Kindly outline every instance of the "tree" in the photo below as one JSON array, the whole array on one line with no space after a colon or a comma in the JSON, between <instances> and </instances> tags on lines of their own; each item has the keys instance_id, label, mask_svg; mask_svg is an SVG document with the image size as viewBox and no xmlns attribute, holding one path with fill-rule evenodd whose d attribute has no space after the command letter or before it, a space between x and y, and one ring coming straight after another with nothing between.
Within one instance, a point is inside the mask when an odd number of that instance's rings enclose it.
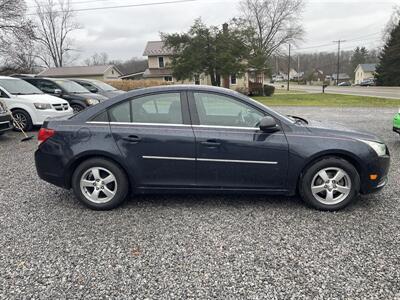
<instances>
[{"instance_id":1,"label":"tree","mask_svg":"<svg viewBox=\"0 0 400 300\"><path fill-rule=\"evenodd\" d=\"M363 64L367 62L368 56L368 52L366 48L364 47L356 47L352 55L350 60L351 64L351 69L349 70L351 75L353 79L355 78L355 74L354 71L357 67L359 64Z\"/></svg>"},{"instance_id":2,"label":"tree","mask_svg":"<svg viewBox=\"0 0 400 300\"><path fill-rule=\"evenodd\" d=\"M104 52L100 53L96 53L94 54L90 57L84 60L84 62L87 66L100 65L105 65L109 63L108 54Z\"/></svg>"},{"instance_id":3,"label":"tree","mask_svg":"<svg viewBox=\"0 0 400 300\"><path fill-rule=\"evenodd\" d=\"M376 75L377 85L384 86L400 86L400 20L397 25L393 28L383 49L379 57L379 62L378 66L376 70Z\"/></svg>"},{"instance_id":4,"label":"tree","mask_svg":"<svg viewBox=\"0 0 400 300\"><path fill-rule=\"evenodd\" d=\"M240 4L242 16L235 21L243 28L242 32L246 43L251 50L251 56L249 62L250 66L259 70L262 70L268 67L268 62L272 54L279 52L283 45L295 42L301 38L304 32L300 22L301 17L304 4L302 0L242 0Z\"/></svg>"},{"instance_id":5,"label":"tree","mask_svg":"<svg viewBox=\"0 0 400 300\"><path fill-rule=\"evenodd\" d=\"M241 35L240 30L236 27L229 29L227 24L224 24L223 30L214 26L208 27L198 18L187 33L179 34L162 34L162 38L167 48L175 50L172 59L172 64L173 76L179 80L191 79L195 76L203 73L210 76L212 85L217 86L221 86L221 76L225 78L232 74L238 74L239 77L246 68L246 60L248 52Z\"/></svg>"},{"instance_id":6,"label":"tree","mask_svg":"<svg viewBox=\"0 0 400 300\"><path fill-rule=\"evenodd\" d=\"M389 20L384 29L384 31L383 40L386 41L390 36L391 31L393 30L400 21L400 6L394 6L392 14Z\"/></svg>"},{"instance_id":7,"label":"tree","mask_svg":"<svg viewBox=\"0 0 400 300\"><path fill-rule=\"evenodd\" d=\"M80 27L74 20L74 15L70 4L70 0L47 0L43 3L35 0L37 7L38 23L35 32L35 40L39 43L40 53L37 57L48 67L54 66L57 67L62 67L72 57L68 54L74 50L72 46L72 41L70 36L73 31L79 29Z\"/></svg>"},{"instance_id":8,"label":"tree","mask_svg":"<svg viewBox=\"0 0 400 300\"><path fill-rule=\"evenodd\" d=\"M0 42L1 40L0 51L3 47L8 38L12 37L21 32L28 32L30 25L29 21L24 18L26 8L25 1L21 0L0 0Z\"/></svg>"}]
</instances>

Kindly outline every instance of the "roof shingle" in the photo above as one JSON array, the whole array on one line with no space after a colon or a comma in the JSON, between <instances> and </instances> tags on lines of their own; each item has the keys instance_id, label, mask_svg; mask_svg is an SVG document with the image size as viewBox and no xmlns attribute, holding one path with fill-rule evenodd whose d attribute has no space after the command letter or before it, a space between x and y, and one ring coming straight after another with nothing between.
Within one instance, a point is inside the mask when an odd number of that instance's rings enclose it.
<instances>
[{"instance_id":1,"label":"roof shingle","mask_svg":"<svg viewBox=\"0 0 400 300\"><path fill-rule=\"evenodd\" d=\"M143 54L143 56L147 56L164 55L173 55L173 53L172 49L165 47L165 45L163 41L149 41L147 44Z\"/></svg>"},{"instance_id":2,"label":"roof shingle","mask_svg":"<svg viewBox=\"0 0 400 300\"><path fill-rule=\"evenodd\" d=\"M104 75L104 73L110 68L115 66L111 65L98 65L96 66L78 66L66 67L50 68L45 70L38 74L41 76L50 77L57 77L80 76L87 76ZM120 72L118 69L116 71Z\"/></svg>"}]
</instances>

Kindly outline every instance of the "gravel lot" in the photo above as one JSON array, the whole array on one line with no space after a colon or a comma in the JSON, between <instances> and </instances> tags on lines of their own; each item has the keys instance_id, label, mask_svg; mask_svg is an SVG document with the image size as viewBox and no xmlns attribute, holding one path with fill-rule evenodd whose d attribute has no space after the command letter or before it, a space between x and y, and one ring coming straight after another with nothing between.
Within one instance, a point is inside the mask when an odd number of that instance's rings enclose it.
<instances>
[{"instance_id":1,"label":"gravel lot","mask_svg":"<svg viewBox=\"0 0 400 300\"><path fill-rule=\"evenodd\" d=\"M17 133L9 133L0 138L0 298L53 298L77 298L98 299L102 298L175 299L189 298L306 299L366 299L400 299L400 188L399 159L400 137L391 131L391 121L396 109L374 109L292 108L286 107L278 110L317 119L328 119L378 133L387 142L392 154L392 164L389 184L380 194L365 196L346 209L336 213L321 212L306 208L298 198L253 196L166 196L141 196L133 199L117 210L106 212L95 212L84 207L75 200L72 192L59 189L39 180L34 169L33 154L37 142L18 143Z\"/></svg>"}]
</instances>

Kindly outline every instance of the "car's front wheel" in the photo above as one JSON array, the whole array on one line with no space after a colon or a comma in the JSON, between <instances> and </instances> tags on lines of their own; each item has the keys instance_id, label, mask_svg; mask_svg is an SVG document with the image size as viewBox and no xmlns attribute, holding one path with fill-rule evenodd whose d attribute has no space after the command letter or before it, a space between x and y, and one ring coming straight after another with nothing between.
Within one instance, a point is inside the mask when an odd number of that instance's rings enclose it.
<instances>
[{"instance_id":1,"label":"car's front wheel","mask_svg":"<svg viewBox=\"0 0 400 300\"><path fill-rule=\"evenodd\" d=\"M360 180L359 175L355 167L350 163L343 159L335 157L327 157L316 162L307 169L301 177L299 189L303 200L319 210L323 210L334 211L343 208L353 201L357 197L360 187Z\"/></svg>"},{"instance_id":2,"label":"car's front wheel","mask_svg":"<svg viewBox=\"0 0 400 300\"><path fill-rule=\"evenodd\" d=\"M73 113L77 113L85 109L86 107L82 105L74 103L75 104L72 104L70 105L73 110Z\"/></svg>"},{"instance_id":3,"label":"car's front wheel","mask_svg":"<svg viewBox=\"0 0 400 300\"><path fill-rule=\"evenodd\" d=\"M127 197L129 186L127 178L123 170L116 164L106 159L100 158L94 158L83 162L77 167L72 176L72 186L75 194L78 199L87 206L96 210L107 210L112 209L120 205Z\"/></svg>"},{"instance_id":4,"label":"car's front wheel","mask_svg":"<svg viewBox=\"0 0 400 300\"><path fill-rule=\"evenodd\" d=\"M16 109L12 111L13 118L13 122L14 130L19 131L21 130L28 131L32 130L33 126L32 119L28 112L24 110L20 109Z\"/></svg>"}]
</instances>

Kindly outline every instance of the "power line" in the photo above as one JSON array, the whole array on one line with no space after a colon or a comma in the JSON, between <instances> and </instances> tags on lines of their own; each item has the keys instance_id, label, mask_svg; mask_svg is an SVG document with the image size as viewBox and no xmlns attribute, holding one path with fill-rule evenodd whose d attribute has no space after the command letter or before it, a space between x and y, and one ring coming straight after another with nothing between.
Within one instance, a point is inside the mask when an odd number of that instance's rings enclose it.
<instances>
[{"instance_id":1,"label":"power line","mask_svg":"<svg viewBox=\"0 0 400 300\"><path fill-rule=\"evenodd\" d=\"M126 5L114 6L100 7L86 8L76 9L72 9L68 10L71 12L88 11L104 10L108 9L125 8L137 7L154 6L170 4L176 4L192 2L197 2L200 0L173 0L175 1L157 2L148 3L134 4ZM62 13L67 12L64 10L60 10L58 11L54 11L54 13ZM37 15L37 13L30 13L26 15Z\"/></svg>"}]
</instances>

